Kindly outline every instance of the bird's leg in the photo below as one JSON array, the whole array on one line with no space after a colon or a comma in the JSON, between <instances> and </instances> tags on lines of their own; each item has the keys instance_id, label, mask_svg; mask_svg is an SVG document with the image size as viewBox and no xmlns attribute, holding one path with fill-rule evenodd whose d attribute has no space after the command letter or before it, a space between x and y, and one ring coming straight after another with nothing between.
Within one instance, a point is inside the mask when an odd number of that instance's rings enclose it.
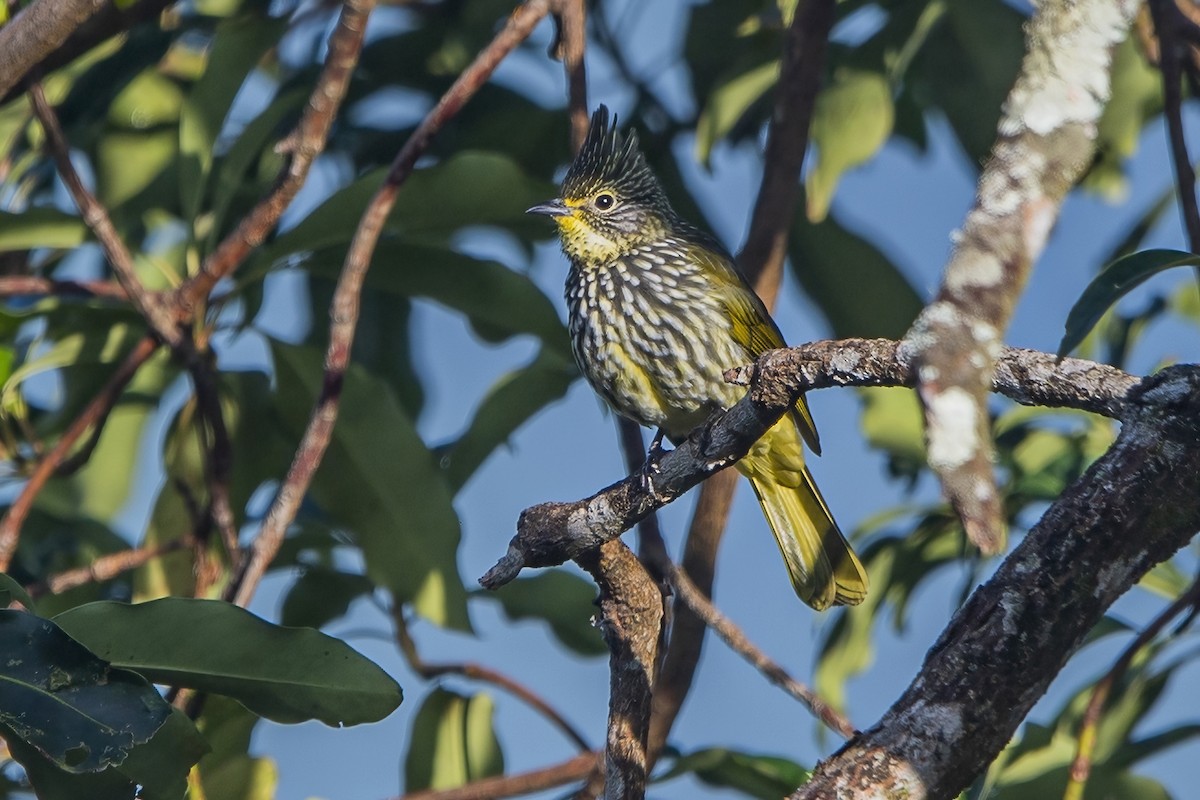
<instances>
[{"instance_id":1,"label":"bird's leg","mask_svg":"<svg viewBox=\"0 0 1200 800\"><path fill-rule=\"evenodd\" d=\"M662 444L665 434L663 428L658 428L647 450L647 456L639 472L639 480L642 490L651 495L655 495L654 477L659 473L657 461L665 451Z\"/></svg>"}]
</instances>

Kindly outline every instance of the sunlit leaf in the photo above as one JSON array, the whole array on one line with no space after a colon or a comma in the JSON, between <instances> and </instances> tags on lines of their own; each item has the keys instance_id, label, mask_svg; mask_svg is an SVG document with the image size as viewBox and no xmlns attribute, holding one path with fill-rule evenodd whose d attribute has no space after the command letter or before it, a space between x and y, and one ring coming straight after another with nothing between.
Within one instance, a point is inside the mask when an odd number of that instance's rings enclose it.
<instances>
[{"instance_id":1,"label":"sunlit leaf","mask_svg":"<svg viewBox=\"0 0 1200 800\"><path fill-rule=\"evenodd\" d=\"M351 725L380 720L397 707L401 699L400 687L381 669L340 641L311 629L284 628L265 621L237 607L220 601L169 598L133 605L105 602L87 604L58 615L54 621L94 652L114 665L134 670L153 681L231 696L262 716L282 723L318 719L329 725Z\"/></svg>"},{"instance_id":2,"label":"sunlit leaf","mask_svg":"<svg viewBox=\"0 0 1200 800\"><path fill-rule=\"evenodd\" d=\"M891 133L894 120L894 110L891 87L881 73L843 68L835 74L831 84L817 96L810 138L816 147L816 160L809 170L805 180L808 220L819 222L826 218L838 181L843 173L866 162L878 152Z\"/></svg>"},{"instance_id":3,"label":"sunlit leaf","mask_svg":"<svg viewBox=\"0 0 1200 800\"><path fill-rule=\"evenodd\" d=\"M775 59L756 66L718 86L711 95L697 123L695 151L697 159L703 163L708 164L713 146L729 132L751 106L777 83L779 75L779 61Z\"/></svg>"},{"instance_id":4,"label":"sunlit leaf","mask_svg":"<svg viewBox=\"0 0 1200 800\"><path fill-rule=\"evenodd\" d=\"M12 251L36 248L73 248L88 240L89 233L86 225L80 217L49 207L34 207L20 213L0 211L0 251Z\"/></svg>"},{"instance_id":5,"label":"sunlit leaf","mask_svg":"<svg viewBox=\"0 0 1200 800\"><path fill-rule=\"evenodd\" d=\"M405 788L407 792L455 787L503 772L503 756L493 726L494 703L488 694L462 695L438 687L427 696L414 718L408 753L405 759Z\"/></svg>"}]
</instances>

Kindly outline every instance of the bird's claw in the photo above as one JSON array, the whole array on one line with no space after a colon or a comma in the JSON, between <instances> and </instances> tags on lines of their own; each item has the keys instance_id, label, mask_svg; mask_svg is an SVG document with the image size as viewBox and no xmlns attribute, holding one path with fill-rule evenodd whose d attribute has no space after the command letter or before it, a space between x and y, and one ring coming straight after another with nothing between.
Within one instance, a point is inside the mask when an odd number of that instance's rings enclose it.
<instances>
[{"instance_id":1,"label":"bird's claw","mask_svg":"<svg viewBox=\"0 0 1200 800\"><path fill-rule=\"evenodd\" d=\"M654 436L647 450L647 456L639 472L639 484L642 490L652 496L656 495L654 479L660 473L658 462L665 452L662 443L664 436L664 432L660 427Z\"/></svg>"}]
</instances>

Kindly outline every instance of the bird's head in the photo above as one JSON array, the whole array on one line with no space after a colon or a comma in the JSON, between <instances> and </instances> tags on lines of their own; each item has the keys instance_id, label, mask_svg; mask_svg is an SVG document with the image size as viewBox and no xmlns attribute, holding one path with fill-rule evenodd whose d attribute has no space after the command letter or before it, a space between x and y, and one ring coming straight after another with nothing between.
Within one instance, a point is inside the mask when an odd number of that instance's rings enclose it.
<instances>
[{"instance_id":1,"label":"bird's head","mask_svg":"<svg viewBox=\"0 0 1200 800\"><path fill-rule=\"evenodd\" d=\"M602 105L594 112L586 139L564 179L559 197L531 208L527 212L551 216L557 224L564 251L573 259L587 262L612 260L643 244L662 238L670 229L675 216L660 185L639 149L636 135L632 130L624 136L617 130L615 116L610 127L608 109Z\"/></svg>"}]
</instances>

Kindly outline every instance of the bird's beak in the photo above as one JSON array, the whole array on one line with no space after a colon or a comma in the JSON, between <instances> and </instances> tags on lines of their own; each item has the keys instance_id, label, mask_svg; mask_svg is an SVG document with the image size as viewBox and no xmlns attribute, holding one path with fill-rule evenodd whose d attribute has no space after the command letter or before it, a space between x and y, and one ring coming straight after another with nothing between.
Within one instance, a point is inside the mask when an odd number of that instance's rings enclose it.
<instances>
[{"instance_id":1,"label":"bird's beak","mask_svg":"<svg viewBox=\"0 0 1200 800\"><path fill-rule=\"evenodd\" d=\"M526 213L543 215L558 218L556 217L568 216L572 213L572 209L567 206L560 198L552 199L554 200L539 204L527 209Z\"/></svg>"}]
</instances>

